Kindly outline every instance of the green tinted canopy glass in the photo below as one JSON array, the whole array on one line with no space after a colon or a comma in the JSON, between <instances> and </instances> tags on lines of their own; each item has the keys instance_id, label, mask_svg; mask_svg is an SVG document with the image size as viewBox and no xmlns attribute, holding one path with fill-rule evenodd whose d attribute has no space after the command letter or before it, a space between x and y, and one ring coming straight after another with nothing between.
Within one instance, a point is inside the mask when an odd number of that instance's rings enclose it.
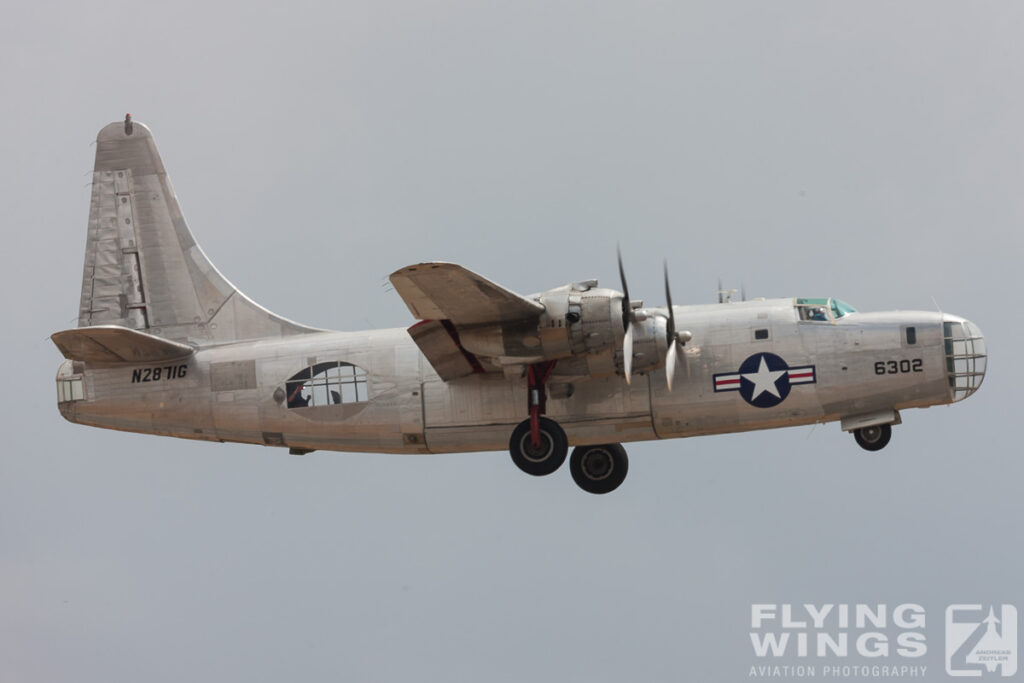
<instances>
[{"instance_id":1,"label":"green tinted canopy glass","mask_svg":"<svg viewBox=\"0 0 1024 683\"><path fill-rule=\"evenodd\" d=\"M856 311L856 309L845 302L841 300L833 298L796 298L796 306L801 307L818 307L830 309L833 318L838 319Z\"/></svg>"},{"instance_id":2,"label":"green tinted canopy glass","mask_svg":"<svg viewBox=\"0 0 1024 683\"><path fill-rule=\"evenodd\" d=\"M855 308L843 301L838 299L831 299L831 306L833 314L836 318L840 318L848 314L857 312Z\"/></svg>"}]
</instances>

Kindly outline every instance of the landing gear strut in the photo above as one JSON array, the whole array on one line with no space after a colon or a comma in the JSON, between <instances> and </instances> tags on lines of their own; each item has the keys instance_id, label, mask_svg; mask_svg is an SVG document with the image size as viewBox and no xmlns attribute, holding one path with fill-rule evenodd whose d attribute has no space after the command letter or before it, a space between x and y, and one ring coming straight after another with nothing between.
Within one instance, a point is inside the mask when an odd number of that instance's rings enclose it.
<instances>
[{"instance_id":1,"label":"landing gear strut","mask_svg":"<svg viewBox=\"0 0 1024 683\"><path fill-rule=\"evenodd\" d=\"M878 451L885 447L888 443L891 437L891 425L886 424L882 425L875 425L854 430L854 436L857 443L866 450L871 451Z\"/></svg>"},{"instance_id":2,"label":"landing gear strut","mask_svg":"<svg viewBox=\"0 0 1024 683\"><path fill-rule=\"evenodd\" d=\"M555 365L554 361L534 364L527 367L529 417L520 423L511 434L509 448L513 462L523 471L534 476L543 476L555 472L565 460L568 452L568 440L564 431L555 421L543 416L546 405L546 383ZM573 479L582 489L590 493L601 494L611 492L621 485L628 473L628 458L624 449L619 443L593 446L582 446L574 448L570 462L570 468Z\"/></svg>"},{"instance_id":3,"label":"landing gear strut","mask_svg":"<svg viewBox=\"0 0 1024 683\"><path fill-rule=\"evenodd\" d=\"M530 365L527 370L528 388L528 403L529 417L517 426L510 439L510 451L513 462L526 473L537 476L550 474L557 470L565 460L568 450L568 442L564 431L555 421L542 417L546 406L546 389L545 384L556 362L551 361Z\"/></svg>"}]
</instances>

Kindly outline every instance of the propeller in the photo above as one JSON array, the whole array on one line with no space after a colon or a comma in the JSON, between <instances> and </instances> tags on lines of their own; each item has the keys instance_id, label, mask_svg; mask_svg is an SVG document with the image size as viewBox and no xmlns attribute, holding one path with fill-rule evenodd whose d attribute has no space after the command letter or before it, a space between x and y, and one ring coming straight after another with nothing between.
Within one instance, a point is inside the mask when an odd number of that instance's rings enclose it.
<instances>
[{"instance_id":1,"label":"propeller","mask_svg":"<svg viewBox=\"0 0 1024 683\"><path fill-rule=\"evenodd\" d=\"M688 331L677 332L669 283L667 258L664 263L665 293L667 304L666 341L667 345L666 366L667 389L672 390L672 384L681 348L692 336ZM630 385L633 360L634 324L638 318L632 307L625 275L621 252L621 248L617 248L618 266L623 293L622 306L622 319L624 331L623 348L623 366L626 382ZM685 354L683 354L683 363L688 375L689 371Z\"/></svg>"},{"instance_id":2,"label":"propeller","mask_svg":"<svg viewBox=\"0 0 1024 683\"><path fill-rule=\"evenodd\" d=\"M621 248L617 246L617 252L618 266L623 293L622 306L622 319L624 331L628 330L633 317L631 303L625 276L621 252Z\"/></svg>"},{"instance_id":3,"label":"propeller","mask_svg":"<svg viewBox=\"0 0 1024 683\"><path fill-rule=\"evenodd\" d=\"M632 323L635 317L632 307L622 261L621 248L617 246L617 255L620 278L623 292L622 307L622 319L624 330L623 354L624 372L627 384L631 384L631 374L633 354L633 328Z\"/></svg>"},{"instance_id":4,"label":"propeller","mask_svg":"<svg viewBox=\"0 0 1024 683\"><path fill-rule=\"evenodd\" d=\"M664 263L665 292L668 314L666 326L667 347L666 364L666 376L667 388L671 392L674 375L678 356L681 352L681 348L692 336L689 331L676 332L674 313L670 290L667 258ZM682 353L683 363L688 376L689 371L685 353Z\"/></svg>"}]
</instances>

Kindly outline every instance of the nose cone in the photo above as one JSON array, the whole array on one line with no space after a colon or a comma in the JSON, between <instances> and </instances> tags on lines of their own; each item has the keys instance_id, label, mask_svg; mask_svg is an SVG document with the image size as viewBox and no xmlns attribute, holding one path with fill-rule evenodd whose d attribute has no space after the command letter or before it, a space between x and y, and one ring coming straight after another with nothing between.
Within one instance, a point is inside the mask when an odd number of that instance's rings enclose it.
<instances>
[{"instance_id":1,"label":"nose cone","mask_svg":"<svg viewBox=\"0 0 1024 683\"><path fill-rule=\"evenodd\" d=\"M952 401L960 401L974 393L982 384L986 369L987 353L984 338L979 328L965 319L946 314L943 319L943 329L948 378Z\"/></svg>"}]
</instances>

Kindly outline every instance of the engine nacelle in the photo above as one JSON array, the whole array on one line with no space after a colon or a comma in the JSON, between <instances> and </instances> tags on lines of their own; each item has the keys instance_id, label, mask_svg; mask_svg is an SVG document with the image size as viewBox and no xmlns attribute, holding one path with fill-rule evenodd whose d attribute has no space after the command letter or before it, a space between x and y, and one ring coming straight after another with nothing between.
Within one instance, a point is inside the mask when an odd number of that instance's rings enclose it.
<instances>
[{"instance_id":1,"label":"engine nacelle","mask_svg":"<svg viewBox=\"0 0 1024 683\"><path fill-rule=\"evenodd\" d=\"M563 286L531 297L545 307L544 312L535 320L473 326L459 326L459 337L463 347L471 353L501 359L503 363L528 363L609 352L621 347L623 333L621 321L621 294L613 290L594 288L590 282Z\"/></svg>"},{"instance_id":2,"label":"engine nacelle","mask_svg":"<svg viewBox=\"0 0 1024 683\"><path fill-rule=\"evenodd\" d=\"M622 322L622 293L610 289L596 288L596 280L562 286L530 297L545 306L544 312L534 320L459 327L459 341L468 352L498 360L502 365L513 366L552 360L562 361L556 366L555 374L584 374L593 377L623 374L624 366L622 355L624 332ZM650 315L639 309L633 323L633 375L658 368L664 364L666 343L666 321L662 315Z\"/></svg>"},{"instance_id":3,"label":"engine nacelle","mask_svg":"<svg viewBox=\"0 0 1024 683\"><path fill-rule=\"evenodd\" d=\"M658 369L664 365L667 354L667 318L663 315L650 313L642 309L635 312L635 320L631 323L633 331L633 354L631 375L641 374ZM622 353L616 355L616 369L621 374L625 373Z\"/></svg>"}]
</instances>

